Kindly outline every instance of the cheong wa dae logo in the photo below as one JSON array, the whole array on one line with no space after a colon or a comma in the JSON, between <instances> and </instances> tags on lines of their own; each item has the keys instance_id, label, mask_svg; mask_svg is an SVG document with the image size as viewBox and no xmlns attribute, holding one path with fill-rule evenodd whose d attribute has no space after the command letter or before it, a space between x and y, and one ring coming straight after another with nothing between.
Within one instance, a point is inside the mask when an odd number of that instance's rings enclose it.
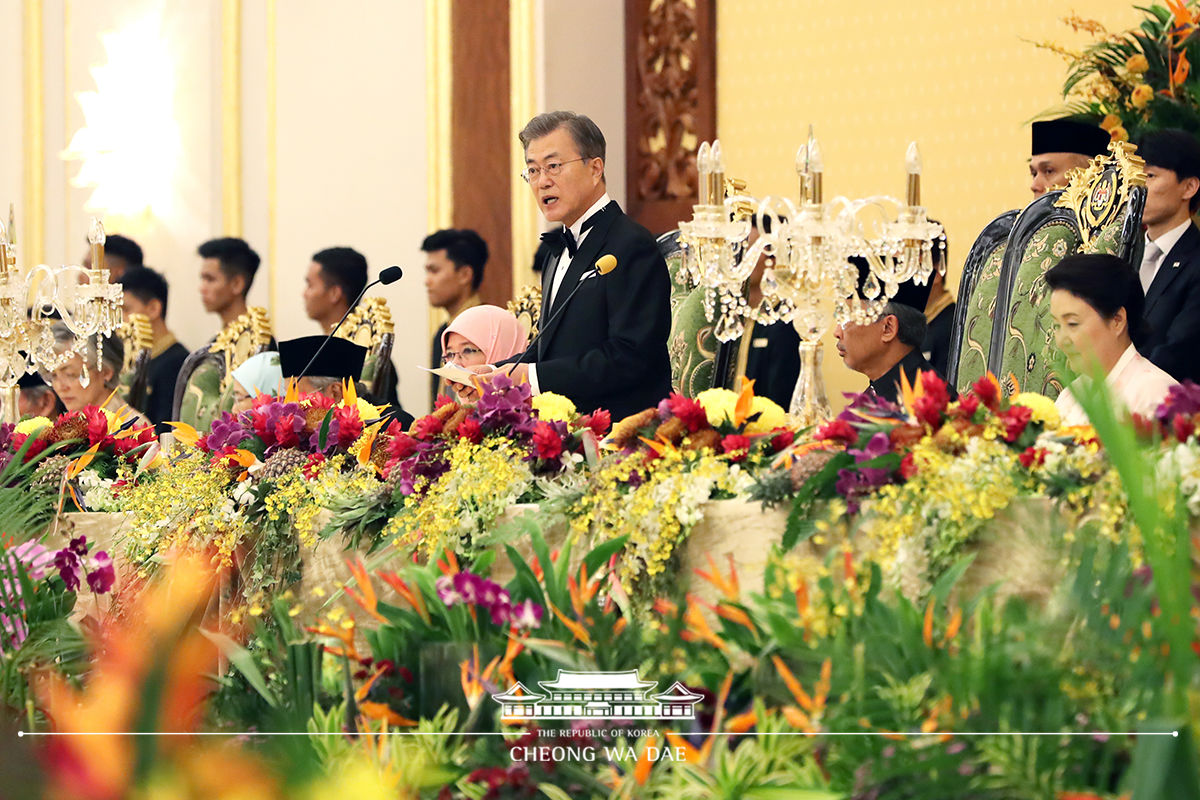
<instances>
[{"instance_id":1,"label":"cheong wa dae logo","mask_svg":"<svg viewBox=\"0 0 1200 800\"><path fill-rule=\"evenodd\" d=\"M538 682L541 692L531 690L518 681L506 691L491 697L502 706L502 720L555 719L695 719L694 707L703 697L691 692L677 681L665 691L656 694L657 682L642 681L636 670L611 672L593 671L572 671L559 669L556 679Z\"/></svg>"}]
</instances>

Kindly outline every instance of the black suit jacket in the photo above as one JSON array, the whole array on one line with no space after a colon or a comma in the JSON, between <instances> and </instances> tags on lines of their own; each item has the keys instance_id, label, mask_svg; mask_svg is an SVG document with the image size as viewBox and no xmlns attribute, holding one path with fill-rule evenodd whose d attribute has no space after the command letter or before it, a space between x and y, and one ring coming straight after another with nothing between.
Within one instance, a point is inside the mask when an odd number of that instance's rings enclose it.
<instances>
[{"instance_id":1,"label":"black suit jacket","mask_svg":"<svg viewBox=\"0 0 1200 800\"><path fill-rule=\"evenodd\" d=\"M1190 380L1200 382L1200 230L1193 223L1164 258L1146 296L1144 316L1151 330L1148 339L1139 345L1138 351L1177 380Z\"/></svg>"},{"instance_id":2,"label":"black suit jacket","mask_svg":"<svg viewBox=\"0 0 1200 800\"><path fill-rule=\"evenodd\" d=\"M568 396L582 414L601 408L609 410L614 421L655 405L670 393L670 367L666 343L670 327L670 283L666 264L650 232L627 217L615 201L596 213L596 220L568 266L553 305L549 301L556 259L549 253L543 269L543 303L540 316L542 328L535 352L523 360L536 362L539 389ZM618 265L606 275L590 277L580 285L580 279L603 255L614 255Z\"/></svg>"},{"instance_id":3,"label":"black suit jacket","mask_svg":"<svg viewBox=\"0 0 1200 800\"><path fill-rule=\"evenodd\" d=\"M933 366L924 356L918 348L914 348L886 373L878 379L870 383L868 388L876 393L880 397L890 402L899 404L901 400L901 374L902 370L910 385L916 384L918 372L924 371L937 372ZM952 401L957 398L957 394L953 386L947 384L947 391Z\"/></svg>"},{"instance_id":4,"label":"black suit jacket","mask_svg":"<svg viewBox=\"0 0 1200 800\"><path fill-rule=\"evenodd\" d=\"M747 354L744 376L755 381L754 394L767 397L786 410L790 407L801 365L799 351L800 337L792 323L780 321L769 325L754 324L749 333L751 339Z\"/></svg>"}]
</instances>

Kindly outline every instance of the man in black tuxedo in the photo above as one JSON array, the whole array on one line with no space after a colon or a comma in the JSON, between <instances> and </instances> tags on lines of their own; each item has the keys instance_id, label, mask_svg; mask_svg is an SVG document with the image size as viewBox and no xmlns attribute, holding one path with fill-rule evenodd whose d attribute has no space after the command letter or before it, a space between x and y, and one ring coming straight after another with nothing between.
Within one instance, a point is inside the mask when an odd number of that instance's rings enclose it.
<instances>
[{"instance_id":1,"label":"man in black tuxedo","mask_svg":"<svg viewBox=\"0 0 1200 800\"><path fill-rule=\"evenodd\" d=\"M1200 142L1191 134L1175 128L1147 134L1139 144L1138 153L1145 161L1147 197L1143 219L1146 230L1145 250L1139 273L1146 296L1144 314L1151 331L1142 354L1177 380L1200 381L1200 232L1191 219L1200 207Z\"/></svg>"},{"instance_id":2,"label":"man in black tuxedo","mask_svg":"<svg viewBox=\"0 0 1200 800\"><path fill-rule=\"evenodd\" d=\"M543 298L539 339L532 351L519 358L511 373L514 380L528 379L535 393L554 392L569 397L582 413L602 407L610 412L614 421L655 405L670 393L670 368L666 343L670 326L670 284L666 264L651 233L628 218L607 194L604 174L605 142L602 132L587 116L558 110L534 117L519 134L526 158L525 177L545 218L561 225L542 237L549 242L542 271ZM612 265L607 274L598 274L597 266Z\"/></svg>"}]
</instances>

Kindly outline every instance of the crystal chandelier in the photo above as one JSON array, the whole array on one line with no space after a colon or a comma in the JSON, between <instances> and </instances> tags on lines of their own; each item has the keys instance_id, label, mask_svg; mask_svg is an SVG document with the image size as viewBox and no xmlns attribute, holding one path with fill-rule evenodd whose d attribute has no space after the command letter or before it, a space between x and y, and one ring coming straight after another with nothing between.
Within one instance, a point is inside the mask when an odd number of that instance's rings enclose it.
<instances>
[{"instance_id":1,"label":"crystal chandelier","mask_svg":"<svg viewBox=\"0 0 1200 800\"><path fill-rule=\"evenodd\" d=\"M52 372L78 354L84 362L79 382L86 387L92 378L87 361L87 345L92 336L109 336L122 322L122 287L109 282L109 272L104 267L104 228L98 219L92 219L88 237L92 252L92 267L40 265L26 273L17 266L14 246L10 244L6 229L0 223L0 388L4 401L4 422L16 422L18 418L18 382L24 374L39 371ZM73 344L62 353L56 352L53 325L61 320L75 337ZM95 370L102 369L101 347L97 346Z\"/></svg>"},{"instance_id":2,"label":"crystal chandelier","mask_svg":"<svg viewBox=\"0 0 1200 800\"><path fill-rule=\"evenodd\" d=\"M809 140L797 152L796 169L799 182L799 205L786 198L756 198L744 193L744 183L725 180L723 154L719 142L701 144L697 154L700 196L691 220L679 223L684 267L691 283L705 288L707 312L720 342L727 342L744 335L746 319L761 324L792 322L800 337L801 368L789 410L797 424L810 425L831 416L821 373L821 339L834 325L867 324L876 321L902 282L928 282L933 270L932 246L942 234L941 225L929 221L920 202L920 157L914 142L906 154L907 190L905 202L881 195L858 199L839 197L828 203L823 200L821 149L810 129ZM746 283L763 258L762 300L752 309L746 299ZM851 258L867 263L865 278Z\"/></svg>"}]
</instances>

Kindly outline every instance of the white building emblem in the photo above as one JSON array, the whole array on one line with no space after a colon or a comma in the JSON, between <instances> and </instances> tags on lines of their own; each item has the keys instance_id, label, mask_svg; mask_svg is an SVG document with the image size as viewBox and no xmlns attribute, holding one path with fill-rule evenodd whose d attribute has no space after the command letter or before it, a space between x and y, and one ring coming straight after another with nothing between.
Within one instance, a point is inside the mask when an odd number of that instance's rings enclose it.
<instances>
[{"instance_id":1,"label":"white building emblem","mask_svg":"<svg viewBox=\"0 0 1200 800\"><path fill-rule=\"evenodd\" d=\"M642 681L636 670L613 672L592 672L559 670L557 679L539 682L542 693L531 691L518 681L504 693L491 695L493 699L502 705L502 720L547 719L586 719L590 718L627 719L647 718L694 719L694 705L704 698L689 691L678 681L664 692L651 695L658 683Z\"/></svg>"}]
</instances>

